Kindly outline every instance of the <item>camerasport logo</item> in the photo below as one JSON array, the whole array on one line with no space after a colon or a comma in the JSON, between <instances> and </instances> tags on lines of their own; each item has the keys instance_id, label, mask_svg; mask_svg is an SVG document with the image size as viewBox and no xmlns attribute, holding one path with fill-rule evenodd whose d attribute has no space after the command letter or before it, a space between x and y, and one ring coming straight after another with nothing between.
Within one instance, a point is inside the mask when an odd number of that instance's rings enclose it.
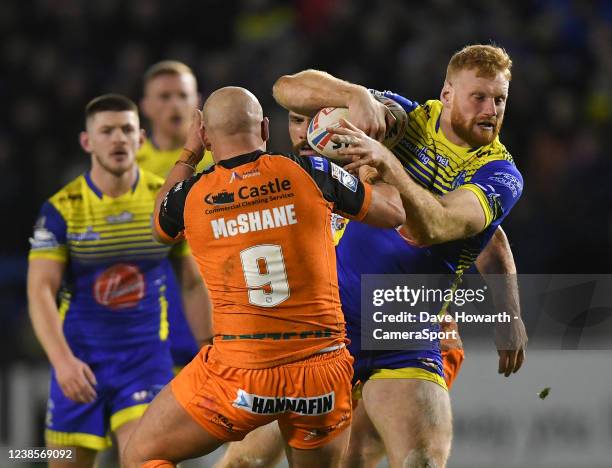
<instances>
[{"instance_id":1,"label":"camerasport logo","mask_svg":"<svg viewBox=\"0 0 612 468\"><path fill-rule=\"evenodd\" d=\"M144 277L137 266L129 264L118 264L109 268L99 275L94 284L94 297L97 303L112 309L122 309L134 307L144 297L145 289L145 284Z\"/></svg>"}]
</instances>

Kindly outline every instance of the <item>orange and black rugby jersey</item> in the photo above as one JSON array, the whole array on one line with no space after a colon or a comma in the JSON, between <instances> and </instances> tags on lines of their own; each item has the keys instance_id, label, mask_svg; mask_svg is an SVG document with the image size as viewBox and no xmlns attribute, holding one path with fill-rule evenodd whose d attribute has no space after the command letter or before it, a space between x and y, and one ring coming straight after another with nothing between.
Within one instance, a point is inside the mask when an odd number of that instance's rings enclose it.
<instances>
[{"instance_id":1,"label":"orange and black rugby jersey","mask_svg":"<svg viewBox=\"0 0 612 468\"><path fill-rule=\"evenodd\" d=\"M339 301L335 254L331 226L331 210L358 221L365 216L371 201L371 188L338 166L321 157L310 158L256 151L219 162L216 166L174 186L163 201L156 227L159 233L173 239L185 236L210 291L214 307L213 317L215 334L213 352L225 365L247 368L264 368L298 360L326 349L341 345L345 341L344 320Z\"/></svg>"}]
</instances>

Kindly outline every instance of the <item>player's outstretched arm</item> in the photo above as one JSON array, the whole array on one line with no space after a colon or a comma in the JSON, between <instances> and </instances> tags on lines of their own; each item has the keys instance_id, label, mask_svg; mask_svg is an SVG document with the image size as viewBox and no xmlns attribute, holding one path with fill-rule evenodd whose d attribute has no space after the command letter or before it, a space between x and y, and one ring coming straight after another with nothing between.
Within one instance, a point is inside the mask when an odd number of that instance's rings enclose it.
<instances>
[{"instance_id":1,"label":"player's outstretched arm","mask_svg":"<svg viewBox=\"0 0 612 468\"><path fill-rule=\"evenodd\" d=\"M212 344L213 331L212 322L212 304L206 284L200 274L196 263L192 256L189 254L178 258L174 258L172 263L178 278L181 288L185 314L193 334L197 342L200 347L208 344Z\"/></svg>"},{"instance_id":2,"label":"player's outstretched arm","mask_svg":"<svg viewBox=\"0 0 612 468\"><path fill-rule=\"evenodd\" d=\"M503 374L507 377L516 372L520 369L526 357L527 334L521 316L517 272L512 252L507 236L500 225L495 232L492 238L476 260L476 265L479 271L483 276L493 294L493 300L496 311L505 311L515 318L509 323L496 322L495 333L495 341L499 356L498 373Z\"/></svg>"},{"instance_id":3,"label":"player's outstretched arm","mask_svg":"<svg viewBox=\"0 0 612 468\"><path fill-rule=\"evenodd\" d=\"M27 284L28 308L31 321L36 335L47 355L55 371L58 382L64 394L72 400L83 403L92 402L96 397L96 392L94 388L96 381L95 377L88 365L74 356L67 342L63 333L61 320L56 303L56 297L60 287L66 263L50 259L36 258L29 261Z\"/></svg>"},{"instance_id":4,"label":"player's outstretched arm","mask_svg":"<svg viewBox=\"0 0 612 468\"><path fill-rule=\"evenodd\" d=\"M303 71L293 75L285 75L278 79L273 87L273 96L280 105L287 109L303 115L313 116L323 107L345 107L349 109L349 120L368 135L377 140L382 141L386 131L386 121L391 114L386 107L375 99L365 87L341 80L325 72L311 69Z\"/></svg>"}]
</instances>

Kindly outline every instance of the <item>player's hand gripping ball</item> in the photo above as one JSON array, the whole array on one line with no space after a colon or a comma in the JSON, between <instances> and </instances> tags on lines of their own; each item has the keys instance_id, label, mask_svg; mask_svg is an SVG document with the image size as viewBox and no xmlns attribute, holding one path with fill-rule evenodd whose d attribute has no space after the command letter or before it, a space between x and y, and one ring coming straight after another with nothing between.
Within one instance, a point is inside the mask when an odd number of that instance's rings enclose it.
<instances>
[{"instance_id":1,"label":"player's hand gripping ball","mask_svg":"<svg viewBox=\"0 0 612 468\"><path fill-rule=\"evenodd\" d=\"M339 126L340 119L348 119L349 113L348 108L340 108L328 107L320 110L310 122L307 133L307 138L308 142L313 149L319 153L331 159L342 159L337 151L346 146L346 144L340 143L336 143L331 140L332 135L327 130L328 127L335 127ZM391 127L387 129L383 143L389 149L393 148L400 140L404 133L407 123L407 115L404 109L392 99L382 96L377 96L376 99L383 103L390 111L395 118L395 122Z\"/></svg>"}]
</instances>

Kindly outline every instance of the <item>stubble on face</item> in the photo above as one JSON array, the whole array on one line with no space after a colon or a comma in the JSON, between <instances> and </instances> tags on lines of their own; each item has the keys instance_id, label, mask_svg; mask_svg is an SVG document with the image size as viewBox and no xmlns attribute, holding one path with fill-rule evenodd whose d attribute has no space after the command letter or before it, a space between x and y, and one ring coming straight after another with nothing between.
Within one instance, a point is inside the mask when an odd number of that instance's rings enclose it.
<instances>
[{"instance_id":1,"label":"stubble on face","mask_svg":"<svg viewBox=\"0 0 612 468\"><path fill-rule=\"evenodd\" d=\"M451 110L451 123L453 132L472 147L476 147L485 146L493 142L498 136L500 132L503 120L503 115L501 118L484 116L472 118L464 116L459 106L454 106ZM492 127L490 128L481 126L486 123Z\"/></svg>"},{"instance_id":2,"label":"stubble on face","mask_svg":"<svg viewBox=\"0 0 612 468\"><path fill-rule=\"evenodd\" d=\"M95 159L98 165L102 167L105 171L111 174L116 177L121 177L125 173L133 170L136 162L135 158L131 158L126 166L120 164L114 165L108 162L102 157L96 153L92 153L92 155Z\"/></svg>"}]
</instances>

